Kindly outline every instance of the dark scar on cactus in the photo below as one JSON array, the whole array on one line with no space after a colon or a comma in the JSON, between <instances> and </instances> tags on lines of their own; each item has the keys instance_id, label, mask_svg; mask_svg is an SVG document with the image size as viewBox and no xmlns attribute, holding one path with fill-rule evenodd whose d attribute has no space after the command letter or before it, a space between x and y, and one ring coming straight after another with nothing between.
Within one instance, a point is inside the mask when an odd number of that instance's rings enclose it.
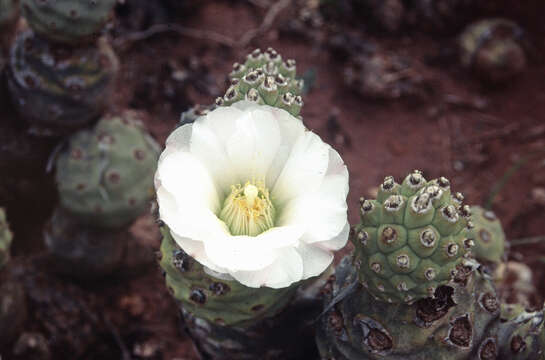
<instances>
[{"instance_id":1,"label":"dark scar on cactus","mask_svg":"<svg viewBox=\"0 0 545 360\"><path fill-rule=\"evenodd\" d=\"M472 334L473 330L468 314L457 318L453 322L449 331L448 338L454 345L462 347L467 348L471 345Z\"/></svg>"},{"instance_id":2,"label":"dark scar on cactus","mask_svg":"<svg viewBox=\"0 0 545 360\"><path fill-rule=\"evenodd\" d=\"M481 296L480 301L481 306L487 311L491 313L493 313L497 312L500 308L500 306L497 299L493 294L489 293L486 293Z\"/></svg>"},{"instance_id":3,"label":"dark scar on cactus","mask_svg":"<svg viewBox=\"0 0 545 360\"><path fill-rule=\"evenodd\" d=\"M424 327L428 327L433 322L443 317L448 313L449 309L456 305L452 298L455 290L449 286L440 286L435 291L434 298L429 297L424 299L418 300L416 303L416 313L417 323Z\"/></svg>"},{"instance_id":4,"label":"dark scar on cactus","mask_svg":"<svg viewBox=\"0 0 545 360\"><path fill-rule=\"evenodd\" d=\"M522 352L526 349L526 343L520 335L516 335L512 338L511 343L511 351L515 354Z\"/></svg>"},{"instance_id":5,"label":"dark scar on cactus","mask_svg":"<svg viewBox=\"0 0 545 360\"><path fill-rule=\"evenodd\" d=\"M190 295L190 300L201 305L205 304L207 299L206 300L206 296L203 290L197 288L197 289L192 290L192 291Z\"/></svg>"},{"instance_id":6,"label":"dark scar on cactus","mask_svg":"<svg viewBox=\"0 0 545 360\"><path fill-rule=\"evenodd\" d=\"M363 343L369 347L372 352L378 353L386 351L392 349L393 345L393 341L392 337L388 332L381 324L374 320L370 318L365 317L360 314L354 320L360 327L362 331L363 337Z\"/></svg>"},{"instance_id":7,"label":"dark scar on cactus","mask_svg":"<svg viewBox=\"0 0 545 360\"><path fill-rule=\"evenodd\" d=\"M479 352L479 356L480 360L495 360L497 357L497 348L494 339L489 338L485 341L481 347Z\"/></svg>"},{"instance_id":8,"label":"dark scar on cactus","mask_svg":"<svg viewBox=\"0 0 545 360\"><path fill-rule=\"evenodd\" d=\"M227 293L230 291L230 287L227 284L219 282L215 282L209 285L209 290L213 292L216 295L222 295Z\"/></svg>"},{"instance_id":9,"label":"dark scar on cactus","mask_svg":"<svg viewBox=\"0 0 545 360\"><path fill-rule=\"evenodd\" d=\"M173 251L172 262L175 267L181 272L185 272L190 270L191 268L190 262L187 260L189 259L187 255L183 250L179 249Z\"/></svg>"}]
</instances>

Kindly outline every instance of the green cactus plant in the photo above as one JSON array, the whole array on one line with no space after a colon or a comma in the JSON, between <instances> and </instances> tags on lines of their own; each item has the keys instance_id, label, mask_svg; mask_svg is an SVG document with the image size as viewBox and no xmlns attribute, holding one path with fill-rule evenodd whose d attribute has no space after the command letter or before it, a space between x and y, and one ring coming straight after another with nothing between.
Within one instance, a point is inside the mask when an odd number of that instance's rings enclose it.
<instances>
[{"instance_id":1,"label":"green cactus plant","mask_svg":"<svg viewBox=\"0 0 545 360\"><path fill-rule=\"evenodd\" d=\"M492 211L486 210L479 206L471 206L471 218L474 226L470 231L470 238L474 240L475 245L472 251L474 256L479 262L497 265L505 260L505 235L500 221Z\"/></svg>"},{"instance_id":2,"label":"green cactus plant","mask_svg":"<svg viewBox=\"0 0 545 360\"><path fill-rule=\"evenodd\" d=\"M9 260L10 256L9 252L13 237L12 233L7 222L6 215L4 209L0 207L0 270L4 267Z\"/></svg>"},{"instance_id":3,"label":"green cactus plant","mask_svg":"<svg viewBox=\"0 0 545 360\"><path fill-rule=\"evenodd\" d=\"M473 243L466 231L471 224L467 219L470 215L470 207L460 205L464 197L459 193L451 193L449 181L443 177L427 182L418 170L407 176L402 184L397 184L392 177L387 177L381 185L376 200L361 200L361 223L355 227L356 236L352 239L356 249L356 261L359 268L359 279L377 299L394 303L409 303L433 295L437 288L448 283L456 274L457 270L464 262Z\"/></svg>"},{"instance_id":4,"label":"green cactus plant","mask_svg":"<svg viewBox=\"0 0 545 360\"><path fill-rule=\"evenodd\" d=\"M26 18L29 24L36 32L52 41L71 44L77 44L95 38L109 18L113 7L116 3L116 0L22 0L21 4L23 16Z\"/></svg>"},{"instance_id":5,"label":"green cactus plant","mask_svg":"<svg viewBox=\"0 0 545 360\"><path fill-rule=\"evenodd\" d=\"M8 82L13 101L19 112L39 134L65 134L88 124L97 118L109 103L113 83L118 67L118 60L105 39L100 40L97 46L86 46L75 48L54 45L38 37L31 31L25 31L17 36L10 55L8 72Z\"/></svg>"},{"instance_id":6,"label":"green cactus plant","mask_svg":"<svg viewBox=\"0 0 545 360\"><path fill-rule=\"evenodd\" d=\"M516 24L508 20L502 19L485 19L469 25L462 33L459 38L460 57L462 65L472 70L478 76L484 80L493 83L499 83L508 81L525 69L527 63L523 38L523 30Z\"/></svg>"},{"instance_id":7,"label":"green cactus plant","mask_svg":"<svg viewBox=\"0 0 545 360\"><path fill-rule=\"evenodd\" d=\"M153 179L159 152L159 146L144 129L135 112L128 111L119 116L104 116L93 129L79 131L70 138L68 148L59 155L56 161L56 179L58 186L61 207L82 224L103 228L113 228L126 226L147 209L153 194Z\"/></svg>"},{"instance_id":8,"label":"green cactus plant","mask_svg":"<svg viewBox=\"0 0 545 360\"><path fill-rule=\"evenodd\" d=\"M303 81L296 79L296 65L294 60L289 59L284 61L281 56L273 48L268 48L264 53L258 48L248 55L244 64L235 63L232 71L229 76L231 84L225 95L216 100L216 105L221 106L228 106L233 103L244 99L281 108L289 112L296 117L299 114L303 103L301 96L301 92L303 88Z\"/></svg>"},{"instance_id":9,"label":"green cactus plant","mask_svg":"<svg viewBox=\"0 0 545 360\"><path fill-rule=\"evenodd\" d=\"M302 300L296 296L300 284L294 284L290 287L278 289L266 288L249 288L231 279L223 279L187 255L174 241L167 226L162 223L161 230L163 238L160 250L160 263L169 291L179 304L186 328L196 344L200 352L214 359L261 359L265 358L298 359L309 351L299 337L303 333L307 333L310 328L309 324L301 320L307 318L313 319L318 314L319 308L317 299L309 298ZM281 325L285 333L277 331Z\"/></svg>"}]
</instances>

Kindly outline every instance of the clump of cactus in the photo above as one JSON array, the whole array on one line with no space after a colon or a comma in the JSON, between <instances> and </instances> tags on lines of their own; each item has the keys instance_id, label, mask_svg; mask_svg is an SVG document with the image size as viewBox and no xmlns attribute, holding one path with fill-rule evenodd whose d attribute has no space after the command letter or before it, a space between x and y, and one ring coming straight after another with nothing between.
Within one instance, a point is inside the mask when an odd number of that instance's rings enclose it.
<instances>
[{"instance_id":1,"label":"clump of cactus","mask_svg":"<svg viewBox=\"0 0 545 360\"><path fill-rule=\"evenodd\" d=\"M475 241L475 246L472 251L476 259L483 264L490 264L497 265L505 260L505 245L506 241L504 232L500 221L496 216L493 211L484 209L479 206L471 206L472 221L474 225L470 232L470 237Z\"/></svg>"},{"instance_id":2,"label":"clump of cactus","mask_svg":"<svg viewBox=\"0 0 545 360\"><path fill-rule=\"evenodd\" d=\"M344 80L346 84L364 97L375 99L380 99L389 100L409 97L416 98L420 98L424 96L425 92L425 79L414 65L411 59L400 55L380 50L376 50L370 54L357 54L353 55L345 69L344 74Z\"/></svg>"},{"instance_id":3,"label":"clump of cactus","mask_svg":"<svg viewBox=\"0 0 545 360\"><path fill-rule=\"evenodd\" d=\"M459 38L460 56L462 65L470 69L478 76L484 80L493 83L499 83L508 81L525 69L527 60L526 59L525 48L523 38L523 31L518 25L511 21L497 18L499 19L487 19L479 21L468 26L462 33Z\"/></svg>"},{"instance_id":4,"label":"clump of cactus","mask_svg":"<svg viewBox=\"0 0 545 360\"><path fill-rule=\"evenodd\" d=\"M543 312L530 313L523 311L506 318L493 282L478 263L470 257L473 242L470 237L472 226L469 207L462 204L463 196L450 190L450 183L444 178L427 181L416 171L407 176L401 184L397 184L392 177L387 177L380 187L376 200L361 200L361 223L355 227L352 238L355 248L353 255L342 260L333 279L324 289L327 297L317 336L317 342L322 359L492 359L503 358L538 359L542 353L537 345L543 326Z\"/></svg>"},{"instance_id":5,"label":"clump of cactus","mask_svg":"<svg viewBox=\"0 0 545 360\"><path fill-rule=\"evenodd\" d=\"M21 115L40 133L67 133L86 125L97 118L109 103L114 78L117 72L118 61L107 41L99 41L98 46L67 47L53 44L37 36L31 31L26 31L18 35L11 51L9 62L8 81L13 101Z\"/></svg>"},{"instance_id":6,"label":"clump of cactus","mask_svg":"<svg viewBox=\"0 0 545 360\"><path fill-rule=\"evenodd\" d=\"M96 37L103 26L107 21L116 2L116 0L22 0L21 4L23 15L27 20L29 24L35 32L52 41L71 44L77 44L83 41L91 40Z\"/></svg>"},{"instance_id":7,"label":"clump of cactus","mask_svg":"<svg viewBox=\"0 0 545 360\"><path fill-rule=\"evenodd\" d=\"M244 64L236 63L233 66L233 70L229 76L231 84L224 96L216 100L216 104L222 106L227 106L241 100L247 100L276 107L281 108L296 116L298 115L303 105L301 94L303 87L303 80L296 79L296 65L295 60L291 59L284 60L274 49L268 48L264 53L258 48L248 55Z\"/></svg>"},{"instance_id":8,"label":"clump of cactus","mask_svg":"<svg viewBox=\"0 0 545 360\"><path fill-rule=\"evenodd\" d=\"M280 289L247 287L232 279L223 279L193 259L178 246L172 238L167 227L161 227L163 238L160 251L160 263L168 289L179 305L185 322L185 327L201 352L215 359L251 359L268 358L276 353L291 359L298 359L309 350L300 341L294 340L303 333L310 337L308 323L300 319L316 317L318 309L314 300L295 298L300 284L295 284L289 287ZM277 331L281 325L283 333ZM286 323L292 324L285 328Z\"/></svg>"},{"instance_id":9,"label":"clump of cactus","mask_svg":"<svg viewBox=\"0 0 545 360\"><path fill-rule=\"evenodd\" d=\"M403 302L408 303L433 295L438 287L445 285L453 278L466 260L466 256L473 243L467 232L470 211L469 206L462 206L463 195L450 191L450 182L444 177L427 182L418 170L407 176L401 184L397 184L392 177L387 177L380 186L377 200L361 200L361 222L355 229L354 244L356 248L355 259L358 265L360 280L376 298L393 303Z\"/></svg>"},{"instance_id":10,"label":"clump of cactus","mask_svg":"<svg viewBox=\"0 0 545 360\"><path fill-rule=\"evenodd\" d=\"M318 316L321 300L319 290L329 274L327 270L329 263L317 275L304 277L290 271L290 258L278 271L273 264L270 268L256 268L250 271L219 268L202 257L202 251L198 251L182 241L176 232L186 228L169 216L173 208L162 194L169 194L165 184L172 184L171 189L175 189L175 183L169 182L162 164L167 163L170 155L178 151L185 156L183 140L199 142L199 137L186 137L199 132L206 122L235 110L231 118L225 118L227 129L236 121L238 125L253 108L264 120L269 113L276 121L276 115L285 117L287 125L299 127L307 133L298 116L302 102L300 97L302 82L295 78L295 61L286 61L272 48L263 53L259 49L251 53L244 64L236 64L230 76L231 84L225 96L217 100L215 106L193 108L182 114L179 126L167 141L166 149L161 157L156 179L160 218L159 225L163 236L160 254L160 263L167 287L179 305L185 328L203 357L217 359L297 359L314 355L315 346L307 341L313 338L312 321ZM272 234L283 226L274 223L275 211L264 182L255 190L260 202L252 202L250 214L239 212L232 201L243 204L251 198L254 185L249 182L244 187L244 194L236 192L240 185L230 185L231 195L221 193L225 190L218 188L223 209L216 213L212 221L227 226L226 242L248 239L259 242L261 235ZM335 241L345 243L349 227L343 212L345 224ZM245 162L227 165L230 170L245 172ZM291 281L278 282L274 273L290 274ZM193 244L205 243L214 238L196 236L195 240L189 239ZM246 273L253 274L247 281L237 275ZM250 135L250 142L263 140L258 136ZM222 175L217 173L213 181L220 181ZM203 153L191 153L196 159ZM256 230L255 224L267 225ZM286 245L281 251L292 249ZM305 262L305 269L313 267ZM257 152L253 155L258 158L262 155ZM251 148L243 151L252 154ZM342 161L337 167L344 168ZM231 109L221 108L232 105ZM339 206L341 213L345 207ZM262 211L258 218L254 215Z\"/></svg>"},{"instance_id":11,"label":"clump of cactus","mask_svg":"<svg viewBox=\"0 0 545 360\"><path fill-rule=\"evenodd\" d=\"M8 261L10 257L9 252L13 237L12 233L7 222L6 215L4 209L0 207L0 268L1 270Z\"/></svg>"},{"instance_id":12,"label":"clump of cactus","mask_svg":"<svg viewBox=\"0 0 545 360\"><path fill-rule=\"evenodd\" d=\"M76 265L88 275L108 273L117 265L126 245L126 229L135 219L149 208L153 192L153 179L158 156L158 145L144 129L135 112L127 111L119 116L105 116L91 129L82 130L71 137L67 148L59 154L56 160L56 178L60 201L60 206L56 211L46 229L46 243L51 253L72 267Z\"/></svg>"}]
</instances>

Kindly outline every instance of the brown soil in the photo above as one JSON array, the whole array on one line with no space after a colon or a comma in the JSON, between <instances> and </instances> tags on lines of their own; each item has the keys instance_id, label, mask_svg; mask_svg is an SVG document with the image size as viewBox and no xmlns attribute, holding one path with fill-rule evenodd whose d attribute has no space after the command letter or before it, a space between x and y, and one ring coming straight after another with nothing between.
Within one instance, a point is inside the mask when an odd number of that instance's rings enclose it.
<instances>
[{"instance_id":1,"label":"brown soil","mask_svg":"<svg viewBox=\"0 0 545 360\"><path fill-rule=\"evenodd\" d=\"M379 43L381 47L412 58L421 69L428 87L425 98L417 100L381 101L363 98L343 84L343 61L330 52L324 42L291 35L285 31L286 21L276 21L271 28L244 48L234 48L171 33L162 33L118 49L122 68L114 103L116 108L134 107L148 112L147 124L153 135L163 142L176 124L182 111L192 104L208 104L225 89L226 75L235 61L241 61L249 50L272 46L285 57L296 59L299 74L315 70L317 82L306 97L302 115L307 126L329 142L340 152L350 171L350 219L353 224L358 221L359 196L371 196L386 175L394 175L399 182L412 169L421 169L428 180L443 175L450 179L454 189L463 193L468 204L483 204L488 198L494 185L514 166L519 166L493 200L493 209L504 225L509 239L545 235L544 212L545 208L545 65L542 60L545 29L536 15L544 12L537 4L532 11L520 8L523 2L503 1L513 6L512 15L528 28L534 52L524 73L503 87L486 87L458 66L455 60L444 61L441 55L451 47L454 39L415 32L393 36L363 35L367 41ZM95 351L89 350L83 359L120 359L122 347L134 359L193 360L197 357L188 338L179 331L177 307L166 290L159 269L150 265L142 276L92 285L76 284L93 293L107 325L104 330L105 344ZM179 20L184 26L216 32L237 40L262 22L265 10L249 1L207 1L197 10L192 10ZM16 233L15 258L22 259L41 250L41 224L50 213L50 205L41 205L41 213L32 218L30 229L24 217L23 204L11 205L17 214L12 221ZM545 243L535 245L513 246L510 257L531 265L542 301L545 294L545 282L537 281L545 276ZM119 20L120 31L114 32L118 39L129 32L132 25ZM332 114L336 114L339 127L327 126ZM155 249L160 242L155 234ZM293 16L293 11L287 10L286 15ZM146 26L154 21L146 18ZM362 30L350 29L362 35Z\"/></svg>"}]
</instances>

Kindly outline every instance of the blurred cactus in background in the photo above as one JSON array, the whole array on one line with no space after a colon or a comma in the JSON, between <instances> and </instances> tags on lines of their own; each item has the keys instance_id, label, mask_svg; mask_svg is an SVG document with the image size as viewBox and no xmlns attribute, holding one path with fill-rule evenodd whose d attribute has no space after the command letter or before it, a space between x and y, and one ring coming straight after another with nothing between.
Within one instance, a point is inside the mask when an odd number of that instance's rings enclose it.
<instances>
[{"instance_id":1,"label":"blurred cactus in background","mask_svg":"<svg viewBox=\"0 0 545 360\"><path fill-rule=\"evenodd\" d=\"M475 246L472 251L476 259L483 264L491 264L495 268L506 259L505 249L506 245L506 238L501 223L492 210L486 210L479 206L471 206L472 221L475 227L470 232L470 238L474 240Z\"/></svg>"},{"instance_id":2,"label":"blurred cactus in background","mask_svg":"<svg viewBox=\"0 0 545 360\"><path fill-rule=\"evenodd\" d=\"M26 318L26 306L24 290L19 282L13 278L6 266L10 258L10 247L12 242L13 236L7 222L5 210L0 207L0 346L14 339L18 334Z\"/></svg>"},{"instance_id":3,"label":"blurred cactus in background","mask_svg":"<svg viewBox=\"0 0 545 360\"><path fill-rule=\"evenodd\" d=\"M96 39L100 34L101 29L110 17L112 10L117 0L21 0L21 6L23 15L27 20L29 24L35 32L51 41L75 45L79 45L83 42L90 42Z\"/></svg>"},{"instance_id":4,"label":"blurred cactus in background","mask_svg":"<svg viewBox=\"0 0 545 360\"><path fill-rule=\"evenodd\" d=\"M45 230L46 246L58 260L64 264L62 272L76 271L84 277L96 277L109 273L119 265L130 238L127 232L128 227L137 217L149 210L153 193L153 178L156 167L159 150L159 146L145 130L136 113L132 111L126 111L118 116L105 115L92 129L84 129L70 137L68 147L59 154L56 160L56 178L60 200L60 204Z\"/></svg>"},{"instance_id":5,"label":"blurred cactus in background","mask_svg":"<svg viewBox=\"0 0 545 360\"><path fill-rule=\"evenodd\" d=\"M504 19L486 19L474 23L468 26L459 37L460 56L462 65L474 72L476 75L485 81L493 83L503 83L509 81L524 70L527 62L523 38L523 31L518 25L511 21Z\"/></svg>"},{"instance_id":6,"label":"blurred cactus in background","mask_svg":"<svg viewBox=\"0 0 545 360\"><path fill-rule=\"evenodd\" d=\"M13 34L14 26L19 14L19 0L0 0L0 72L2 68L2 53L4 52L4 48L8 48L10 43L12 34Z\"/></svg>"},{"instance_id":7,"label":"blurred cactus in background","mask_svg":"<svg viewBox=\"0 0 545 360\"><path fill-rule=\"evenodd\" d=\"M11 231L7 222L5 211L3 208L0 208L0 271L8 261L10 257L9 252L13 236Z\"/></svg>"},{"instance_id":8,"label":"blurred cactus in background","mask_svg":"<svg viewBox=\"0 0 545 360\"><path fill-rule=\"evenodd\" d=\"M81 223L100 228L109 228L124 227L149 208L149 203L153 195L153 175L155 171L159 150L159 146L146 131L136 112L127 111L119 116L106 115L90 130L85 129L71 136L67 149L60 153L56 162L56 177L60 199L60 206Z\"/></svg>"},{"instance_id":9,"label":"blurred cactus in background","mask_svg":"<svg viewBox=\"0 0 545 360\"><path fill-rule=\"evenodd\" d=\"M95 120L107 106L110 100L113 82L118 68L118 60L106 41L99 41L98 46L67 47L53 44L37 36L30 30L18 35L11 51L8 81L13 101L23 118L29 122L36 133L51 134L67 134Z\"/></svg>"}]
</instances>

